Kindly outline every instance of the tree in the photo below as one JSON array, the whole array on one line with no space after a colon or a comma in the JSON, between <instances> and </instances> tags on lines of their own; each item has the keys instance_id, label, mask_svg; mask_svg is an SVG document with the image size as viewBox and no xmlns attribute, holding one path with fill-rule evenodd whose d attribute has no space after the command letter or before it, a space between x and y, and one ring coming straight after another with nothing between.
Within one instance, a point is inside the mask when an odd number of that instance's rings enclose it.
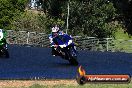
<instances>
[{"instance_id":1,"label":"tree","mask_svg":"<svg viewBox=\"0 0 132 88\"><path fill-rule=\"evenodd\" d=\"M46 27L47 19L45 15L41 14L34 14L33 12L27 11L22 14L16 17L14 17L12 24L13 29L14 29L18 31L26 31L33 32L31 31L42 32L46 32Z\"/></svg>"},{"instance_id":2,"label":"tree","mask_svg":"<svg viewBox=\"0 0 132 88\"><path fill-rule=\"evenodd\" d=\"M114 19L116 15L116 9L114 7L112 2L108 2L107 0L70 0L70 9L69 26L69 32L74 35L76 35L80 33L81 35L85 35L99 37L110 37L114 32L117 26L113 23L112 19ZM67 6L68 0L64 1L56 0L39 0L45 2L44 4L45 6L45 8L44 8L47 13L47 17L50 19L55 20L60 19L64 21L66 23L67 16ZM65 27L66 25L65 23Z\"/></svg>"},{"instance_id":3,"label":"tree","mask_svg":"<svg viewBox=\"0 0 132 88\"><path fill-rule=\"evenodd\" d=\"M39 0L38 3L38 4L42 3L42 7L45 14L52 18L57 18L55 19L62 18L62 11L64 8L65 3L66 5L66 1L58 0Z\"/></svg>"},{"instance_id":4,"label":"tree","mask_svg":"<svg viewBox=\"0 0 132 88\"><path fill-rule=\"evenodd\" d=\"M38 6L42 5L42 6L43 11L46 15L48 11L51 7L51 0L38 0L37 2ZM41 3L41 4L40 5L40 3Z\"/></svg>"},{"instance_id":5,"label":"tree","mask_svg":"<svg viewBox=\"0 0 132 88\"><path fill-rule=\"evenodd\" d=\"M114 3L115 9L116 7L118 11L118 15L119 15L116 19L120 20L120 22L122 22L125 26L124 31L131 35L132 35L132 29L131 31L132 27L132 0L110 0Z\"/></svg>"},{"instance_id":6,"label":"tree","mask_svg":"<svg viewBox=\"0 0 132 88\"><path fill-rule=\"evenodd\" d=\"M101 37L110 37L113 33L115 29L115 28L112 27L116 27L115 24L111 23L113 18L116 16L116 10L111 2L107 2L106 0L91 0L87 1L81 0L79 1L71 1L70 4L70 14L69 23L70 21L69 26L70 32L75 35L79 34L79 33L90 36Z\"/></svg>"},{"instance_id":7,"label":"tree","mask_svg":"<svg viewBox=\"0 0 132 88\"><path fill-rule=\"evenodd\" d=\"M13 17L18 15L22 12L24 12L26 2L28 1L26 0L0 0L0 10L1 8L0 15L0 28L6 29L10 29L11 27L11 25L10 25L12 21Z\"/></svg>"}]
</instances>

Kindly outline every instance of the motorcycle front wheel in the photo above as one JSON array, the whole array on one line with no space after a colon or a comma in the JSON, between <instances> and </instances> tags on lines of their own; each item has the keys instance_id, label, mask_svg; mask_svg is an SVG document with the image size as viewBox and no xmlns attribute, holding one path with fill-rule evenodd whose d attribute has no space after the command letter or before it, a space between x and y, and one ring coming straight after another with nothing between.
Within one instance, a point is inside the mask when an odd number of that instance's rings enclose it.
<instances>
[{"instance_id":1,"label":"motorcycle front wheel","mask_svg":"<svg viewBox=\"0 0 132 88\"><path fill-rule=\"evenodd\" d=\"M69 61L71 65L73 65L77 66L78 64L77 57L73 56L75 57L72 56L70 57L68 58L70 58Z\"/></svg>"},{"instance_id":2,"label":"motorcycle front wheel","mask_svg":"<svg viewBox=\"0 0 132 88\"><path fill-rule=\"evenodd\" d=\"M1 52L2 56L6 58L9 58L9 53L7 49L2 49Z\"/></svg>"},{"instance_id":3,"label":"motorcycle front wheel","mask_svg":"<svg viewBox=\"0 0 132 88\"><path fill-rule=\"evenodd\" d=\"M78 65L77 56L75 51L73 47L70 47L68 54L70 64L77 66Z\"/></svg>"}]
</instances>

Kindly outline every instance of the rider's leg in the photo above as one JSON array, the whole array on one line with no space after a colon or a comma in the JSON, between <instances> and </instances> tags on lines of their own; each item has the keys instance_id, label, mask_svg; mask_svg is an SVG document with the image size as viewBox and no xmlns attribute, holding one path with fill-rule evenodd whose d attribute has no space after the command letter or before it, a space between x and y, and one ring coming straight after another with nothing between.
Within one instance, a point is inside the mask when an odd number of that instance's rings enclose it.
<instances>
[{"instance_id":1,"label":"rider's leg","mask_svg":"<svg viewBox=\"0 0 132 88\"><path fill-rule=\"evenodd\" d=\"M55 56L56 56L55 53L56 52L53 46L52 48L52 55Z\"/></svg>"}]
</instances>

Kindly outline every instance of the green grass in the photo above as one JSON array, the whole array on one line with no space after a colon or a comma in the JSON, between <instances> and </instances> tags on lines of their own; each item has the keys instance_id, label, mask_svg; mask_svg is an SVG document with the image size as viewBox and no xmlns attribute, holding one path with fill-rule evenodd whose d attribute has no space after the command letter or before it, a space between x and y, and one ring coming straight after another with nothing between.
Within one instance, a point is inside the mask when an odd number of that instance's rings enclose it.
<instances>
[{"instance_id":1,"label":"green grass","mask_svg":"<svg viewBox=\"0 0 132 88\"><path fill-rule=\"evenodd\" d=\"M91 84L77 85L63 85L65 84L61 85L53 85L55 86L50 85L48 86L47 84L47 86L36 84L33 85L28 87L5 87L8 88L132 88L132 84L131 83L129 84Z\"/></svg>"},{"instance_id":2,"label":"green grass","mask_svg":"<svg viewBox=\"0 0 132 88\"><path fill-rule=\"evenodd\" d=\"M117 32L115 34L115 39L130 40L132 40L132 36L128 35L128 33L124 33L124 31L120 29L121 30L117 30Z\"/></svg>"},{"instance_id":3,"label":"green grass","mask_svg":"<svg viewBox=\"0 0 132 88\"><path fill-rule=\"evenodd\" d=\"M118 30L115 34L115 38L114 43L115 47L115 51L125 52L132 53L132 41L129 40L132 40L132 36L128 35L128 33L124 33L124 31L122 30Z\"/></svg>"}]
</instances>

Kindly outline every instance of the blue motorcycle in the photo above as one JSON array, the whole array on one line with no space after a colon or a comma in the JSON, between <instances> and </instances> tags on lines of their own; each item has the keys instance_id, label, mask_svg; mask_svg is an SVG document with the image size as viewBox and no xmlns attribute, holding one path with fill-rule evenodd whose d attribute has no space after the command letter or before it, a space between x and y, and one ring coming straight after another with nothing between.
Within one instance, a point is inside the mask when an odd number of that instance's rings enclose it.
<instances>
[{"instance_id":1,"label":"blue motorcycle","mask_svg":"<svg viewBox=\"0 0 132 88\"><path fill-rule=\"evenodd\" d=\"M78 65L77 57L77 53L75 44L74 44L72 39L69 35L65 34L61 35L59 35L53 38L53 44L51 44L52 50L52 54L53 52L55 56L60 56L64 59L69 61L70 63L70 64L74 65Z\"/></svg>"}]
</instances>

